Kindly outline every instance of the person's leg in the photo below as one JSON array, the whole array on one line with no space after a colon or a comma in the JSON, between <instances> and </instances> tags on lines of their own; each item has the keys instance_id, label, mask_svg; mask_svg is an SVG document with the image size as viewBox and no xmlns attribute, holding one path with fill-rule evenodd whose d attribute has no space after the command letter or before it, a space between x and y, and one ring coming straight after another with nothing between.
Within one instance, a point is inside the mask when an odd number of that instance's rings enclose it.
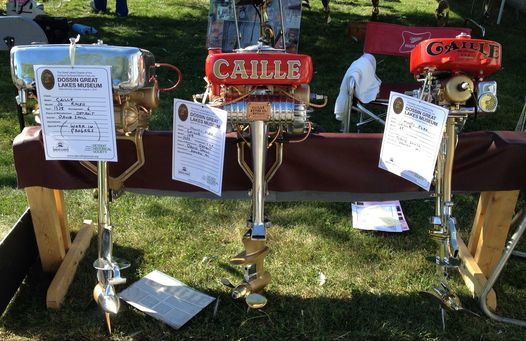
<instances>
[{"instance_id":1,"label":"person's leg","mask_svg":"<svg viewBox=\"0 0 526 341\"><path fill-rule=\"evenodd\" d=\"M325 16L326 22L327 24L331 22L330 12L329 1L331 0L322 0L322 2L324 9Z\"/></svg>"},{"instance_id":2,"label":"person's leg","mask_svg":"<svg viewBox=\"0 0 526 341\"><path fill-rule=\"evenodd\" d=\"M128 16L128 11L127 0L116 0L116 15L120 17L124 17Z\"/></svg>"},{"instance_id":3,"label":"person's leg","mask_svg":"<svg viewBox=\"0 0 526 341\"><path fill-rule=\"evenodd\" d=\"M107 0L91 0L91 4L92 8L96 11L103 11L103 12L107 10Z\"/></svg>"}]
</instances>

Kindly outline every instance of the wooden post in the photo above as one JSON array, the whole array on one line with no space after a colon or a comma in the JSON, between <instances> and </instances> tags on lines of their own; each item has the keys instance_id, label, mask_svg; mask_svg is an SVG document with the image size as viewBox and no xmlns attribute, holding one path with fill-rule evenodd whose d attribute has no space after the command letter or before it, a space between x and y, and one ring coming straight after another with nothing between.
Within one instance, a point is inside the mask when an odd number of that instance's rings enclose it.
<instances>
[{"instance_id":1,"label":"wooden post","mask_svg":"<svg viewBox=\"0 0 526 341\"><path fill-rule=\"evenodd\" d=\"M48 308L53 309L59 309L64 300L70 285L75 275L78 265L84 256L86 250L90 244L94 229L91 220L85 220L81 228L75 238L72 244L47 291L46 303Z\"/></svg>"},{"instance_id":2,"label":"wooden post","mask_svg":"<svg viewBox=\"0 0 526 341\"><path fill-rule=\"evenodd\" d=\"M460 258L462 259L462 263L459 269L460 273L463 278L466 285L474 297L479 297L487 282L487 278L478 265L469 251L462 239L458 239ZM497 306L496 293L492 288L487 297L487 304L490 309L495 310Z\"/></svg>"},{"instance_id":3,"label":"wooden post","mask_svg":"<svg viewBox=\"0 0 526 341\"><path fill-rule=\"evenodd\" d=\"M66 225L65 215L65 209L62 201L62 195L51 189L36 186L25 188L27 197L40 256L43 270L45 272L56 272L60 265L66 253L66 245L70 244L69 232Z\"/></svg>"},{"instance_id":4,"label":"wooden post","mask_svg":"<svg viewBox=\"0 0 526 341\"><path fill-rule=\"evenodd\" d=\"M69 229L67 221L67 215L64 202L64 198L63 191L54 189L53 191L58 215L61 228L62 235L64 243L64 247L67 252L71 246L71 238Z\"/></svg>"},{"instance_id":5,"label":"wooden post","mask_svg":"<svg viewBox=\"0 0 526 341\"><path fill-rule=\"evenodd\" d=\"M487 279L491 274L502 254L504 249L518 196L520 191L501 191L497 192L482 192L480 196L469 240L467 247L461 239L459 242L460 256L462 260L462 265L459 270L468 288L474 296L479 297L487 282ZM487 304L490 309L495 310L497 306L497 301L495 292L492 289L487 296Z\"/></svg>"},{"instance_id":6,"label":"wooden post","mask_svg":"<svg viewBox=\"0 0 526 341\"><path fill-rule=\"evenodd\" d=\"M481 193L472 231L468 246L471 254L476 262L479 266L486 278L490 276L502 254L507 239L511 221L514 213L519 191L500 191L498 192L485 192Z\"/></svg>"},{"instance_id":7,"label":"wooden post","mask_svg":"<svg viewBox=\"0 0 526 341\"><path fill-rule=\"evenodd\" d=\"M481 192L480 195L470 235L468 242L468 249L471 255L475 254L482 228L484 225L485 214L492 196L494 192Z\"/></svg>"}]
</instances>

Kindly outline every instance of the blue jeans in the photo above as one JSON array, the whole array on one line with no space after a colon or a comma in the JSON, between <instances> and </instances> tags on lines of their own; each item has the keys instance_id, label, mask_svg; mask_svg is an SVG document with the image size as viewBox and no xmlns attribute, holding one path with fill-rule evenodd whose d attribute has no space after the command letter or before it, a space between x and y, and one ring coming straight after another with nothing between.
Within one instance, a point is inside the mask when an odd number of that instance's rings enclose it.
<instances>
[{"instance_id":1,"label":"blue jeans","mask_svg":"<svg viewBox=\"0 0 526 341\"><path fill-rule=\"evenodd\" d=\"M122 17L124 17L128 15L128 11L127 0L116 0L116 15ZM99 11L106 11L107 9L107 0L93 0L95 9Z\"/></svg>"}]
</instances>

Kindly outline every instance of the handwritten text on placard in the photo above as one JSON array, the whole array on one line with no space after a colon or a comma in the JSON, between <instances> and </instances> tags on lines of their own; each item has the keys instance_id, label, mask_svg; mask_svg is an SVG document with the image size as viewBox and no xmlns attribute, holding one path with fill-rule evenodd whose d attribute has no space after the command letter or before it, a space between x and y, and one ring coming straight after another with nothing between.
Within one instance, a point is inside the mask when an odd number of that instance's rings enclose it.
<instances>
[{"instance_id":1,"label":"handwritten text on placard","mask_svg":"<svg viewBox=\"0 0 526 341\"><path fill-rule=\"evenodd\" d=\"M445 125L448 114L448 110L439 106L402 94L391 92L385 129L380 154L379 167L404 178L429 191L433 176L434 170Z\"/></svg>"},{"instance_id":2,"label":"handwritten text on placard","mask_svg":"<svg viewBox=\"0 0 526 341\"><path fill-rule=\"evenodd\" d=\"M35 70L41 121L42 125L45 151L47 160L78 160L101 161L117 161L117 156L111 81L111 71L109 66L56 66L36 65Z\"/></svg>"},{"instance_id":3,"label":"handwritten text on placard","mask_svg":"<svg viewBox=\"0 0 526 341\"><path fill-rule=\"evenodd\" d=\"M172 174L172 179L192 184L205 189L219 196L221 195L226 128L227 115L225 111L195 103L176 99L174 103L173 157Z\"/></svg>"}]
</instances>

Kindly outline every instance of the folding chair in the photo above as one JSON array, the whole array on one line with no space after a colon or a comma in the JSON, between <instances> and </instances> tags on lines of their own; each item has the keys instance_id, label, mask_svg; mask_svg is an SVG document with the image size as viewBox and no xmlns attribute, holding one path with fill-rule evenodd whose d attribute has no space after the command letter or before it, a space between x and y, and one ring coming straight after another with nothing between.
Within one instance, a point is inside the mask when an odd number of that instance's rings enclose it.
<instances>
[{"instance_id":1,"label":"folding chair","mask_svg":"<svg viewBox=\"0 0 526 341\"><path fill-rule=\"evenodd\" d=\"M366 57L374 66L372 70L366 70L366 77L371 77L370 72L375 77L376 62L372 54L398 56L408 58L412 49L421 41L426 39L437 38L455 37L461 33L470 34L471 28L437 27L422 27L408 26L378 22L368 22L366 29L364 48L365 55L360 58ZM384 118L385 114L378 115L364 105L366 104L387 106L390 91L403 92L419 89L419 84L381 84L375 98L362 98L356 95L364 93L369 94L369 91L375 91L373 86L369 89L356 88L362 83L362 78L352 78L352 63L343 80L340 93L336 101L335 112L336 118L342 122L342 132L349 132L351 123L351 114L355 111L359 116L359 121L356 125L358 129L364 124L374 121L385 124Z\"/></svg>"},{"instance_id":2,"label":"folding chair","mask_svg":"<svg viewBox=\"0 0 526 341\"><path fill-rule=\"evenodd\" d=\"M35 0L7 0L6 13L9 16L19 16L28 18L33 19L39 15L46 15L43 9L43 5L37 4Z\"/></svg>"},{"instance_id":3,"label":"folding chair","mask_svg":"<svg viewBox=\"0 0 526 341\"><path fill-rule=\"evenodd\" d=\"M524 99L524 105L520 116L515 129L517 131L526 132L526 96Z\"/></svg>"},{"instance_id":4,"label":"folding chair","mask_svg":"<svg viewBox=\"0 0 526 341\"><path fill-rule=\"evenodd\" d=\"M35 42L47 44L48 40L45 33L39 25L31 19L29 18L18 16L0 16L0 51L4 50L8 52L13 45L27 45Z\"/></svg>"}]
</instances>

